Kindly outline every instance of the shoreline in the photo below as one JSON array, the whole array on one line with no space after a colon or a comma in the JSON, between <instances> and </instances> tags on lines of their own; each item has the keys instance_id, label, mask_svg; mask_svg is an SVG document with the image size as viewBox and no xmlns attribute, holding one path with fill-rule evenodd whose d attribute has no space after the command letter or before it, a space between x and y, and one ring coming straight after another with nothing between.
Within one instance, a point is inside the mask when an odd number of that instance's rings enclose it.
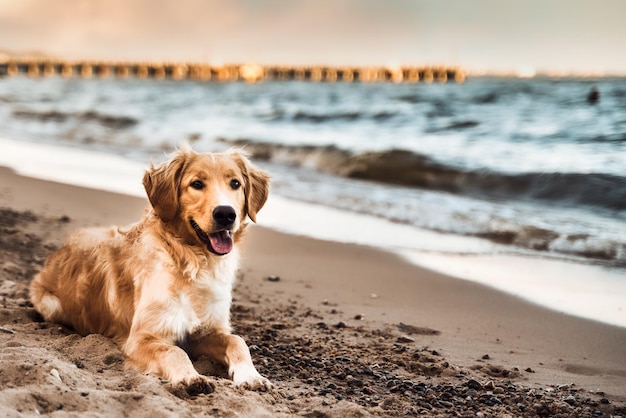
<instances>
[{"instance_id":1,"label":"shoreline","mask_svg":"<svg viewBox=\"0 0 626 418\"><path fill-rule=\"evenodd\" d=\"M620 271L590 265L530 256L508 256L506 247L483 239L434 232L398 224L382 219L314 204L298 202L278 196L271 196L265 208L259 215L260 224L278 231L335 242L365 245L398 254L413 264L464 280L480 283L555 311L626 328L626 281ZM117 155L42 143L21 142L0 138L0 147L4 151L0 158L0 166L7 166L24 175L143 198L144 194L140 181L145 165ZM593 275L593 280L588 280L589 275Z\"/></svg>"},{"instance_id":2,"label":"shoreline","mask_svg":"<svg viewBox=\"0 0 626 418\"><path fill-rule=\"evenodd\" d=\"M592 391L601 391L615 400L626 402L626 329L558 313L480 284L448 276L411 264L397 255L361 245L340 243L287 234L254 225L245 241L242 266L244 299L271 304L295 301L345 323L347 327L388 328L401 323L438 331L438 334L411 336L420 345L437 351L451 362L469 368L492 362L511 370L517 369L523 382L530 385L574 385ZM10 169L0 167L0 206L33 213L51 219L67 216L72 222L63 226L62 236L78 227L97 224L125 224L138 220L147 204L146 199L21 176ZM40 231L45 240L60 242L61 236ZM267 282L268 275L281 277L278 283ZM242 297L235 291L236 303Z\"/></svg>"}]
</instances>

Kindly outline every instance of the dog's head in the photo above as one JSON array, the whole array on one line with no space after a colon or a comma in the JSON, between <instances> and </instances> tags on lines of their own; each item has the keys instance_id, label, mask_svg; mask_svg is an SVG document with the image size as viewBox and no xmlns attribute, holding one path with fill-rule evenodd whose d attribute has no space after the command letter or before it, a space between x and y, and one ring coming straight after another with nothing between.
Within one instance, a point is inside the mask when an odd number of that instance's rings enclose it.
<instances>
[{"instance_id":1,"label":"dog's head","mask_svg":"<svg viewBox=\"0 0 626 418\"><path fill-rule=\"evenodd\" d=\"M241 151L233 150L223 153L197 153L189 149L181 149L170 160L156 167L152 166L144 175L143 183L153 209L163 223L168 225L190 242L198 244L215 255L225 255L232 251L235 237L245 223L246 216L256 223L256 215L267 200L269 189L269 175L253 166Z\"/></svg>"}]
</instances>

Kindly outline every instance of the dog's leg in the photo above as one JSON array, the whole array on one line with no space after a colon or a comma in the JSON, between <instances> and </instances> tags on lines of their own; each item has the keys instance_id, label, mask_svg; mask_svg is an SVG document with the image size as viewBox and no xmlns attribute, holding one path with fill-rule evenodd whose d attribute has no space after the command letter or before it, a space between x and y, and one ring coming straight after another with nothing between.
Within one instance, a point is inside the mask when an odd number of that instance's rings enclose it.
<instances>
[{"instance_id":1,"label":"dog's leg","mask_svg":"<svg viewBox=\"0 0 626 418\"><path fill-rule=\"evenodd\" d=\"M128 358L129 362L143 372L153 374L170 381L175 391L179 390L175 387L182 385L189 395L196 395L200 393L211 393L215 387L206 377L201 375L196 371L187 354L183 349L161 338L149 335L135 336L131 334L124 346L124 351Z\"/></svg>"},{"instance_id":2,"label":"dog's leg","mask_svg":"<svg viewBox=\"0 0 626 418\"><path fill-rule=\"evenodd\" d=\"M264 377L260 375L254 366L251 357L249 349L242 337L231 334L216 332L203 333L201 329L188 336L188 349L191 356L195 358L201 355L205 355L211 357L224 364L228 367L228 372L235 385L245 387L254 390L268 390L272 388L272 384Z\"/></svg>"}]
</instances>

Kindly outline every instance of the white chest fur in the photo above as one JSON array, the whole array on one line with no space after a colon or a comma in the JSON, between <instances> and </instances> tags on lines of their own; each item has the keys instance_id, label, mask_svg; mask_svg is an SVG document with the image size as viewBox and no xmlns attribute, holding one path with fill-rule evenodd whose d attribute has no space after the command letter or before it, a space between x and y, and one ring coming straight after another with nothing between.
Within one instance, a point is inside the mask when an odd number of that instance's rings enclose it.
<instances>
[{"instance_id":1,"label":"white chest fur","mask_svg":"<svg viewBox=\"0 0 626 418\"><path fill-rule=\"evenodd\" d=\"M133 320L132 328L136 330L140 329L154 333L175 341L181 340L199 326L209 326L214 329L230 333L230 307L232 299L232 289L238 265L237 253L226 256L221 257L214 263L192 272L182 285L177 285L171 278L171 271L165 268L158 268L154 270L147 281L143 283L139 300Z\"/></svg>"}]
</instances>

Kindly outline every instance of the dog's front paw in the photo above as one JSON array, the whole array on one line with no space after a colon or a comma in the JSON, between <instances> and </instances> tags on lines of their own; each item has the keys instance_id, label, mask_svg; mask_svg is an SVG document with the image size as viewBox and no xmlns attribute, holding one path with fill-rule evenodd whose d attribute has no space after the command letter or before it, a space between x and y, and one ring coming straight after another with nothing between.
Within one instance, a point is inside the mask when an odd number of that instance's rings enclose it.
<instances>
[{"instance_id":1,"label":"dog's front paw","mask_svg":"<svg viewBox=\"0 0 626 418\"><path fill-rule=\"evenodd\" d=\"M260 375L254 367L251 368L247 367L241 367L234 371L232 375L232 379L234 384L239 387L252 390L257 390L268 391L273 388L273 384L266 378Z\"/></svg>"},{"instance_id":2,"label":"dog's front paw","mask_svg":"<svg viewBox=\"0 0 626 418\"><path fill-rule=\"evenodd\" d=\"M183 399L197 396L201 394L208 394L214 392L215 386L207 377L200 375L194 377L185 379L176 383L172 383L168 385L168 390L176 396Z\"/></svg>"}]
</instances>

